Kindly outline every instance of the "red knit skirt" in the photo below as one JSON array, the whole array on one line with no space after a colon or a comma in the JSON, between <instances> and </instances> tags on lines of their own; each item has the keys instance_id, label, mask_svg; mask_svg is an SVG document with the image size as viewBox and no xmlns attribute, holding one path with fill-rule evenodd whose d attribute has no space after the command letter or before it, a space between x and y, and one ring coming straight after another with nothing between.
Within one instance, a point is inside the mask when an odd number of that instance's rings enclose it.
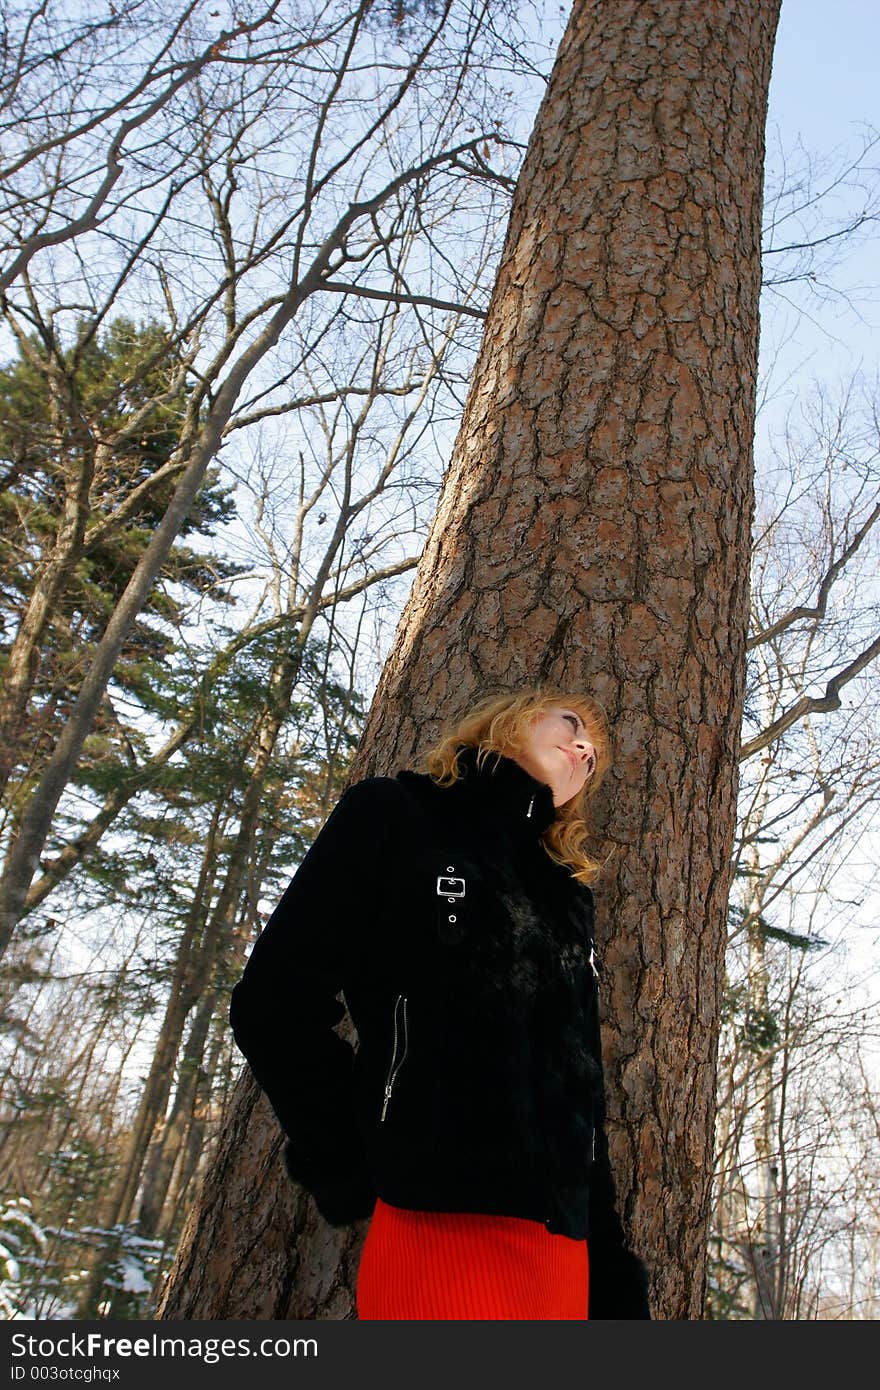
<instances>
[{"instance_id":1,"label":"red knit skirt","mask_svg":"<svg viewBox=\"0 0 880 1390\"><path fill-rule=\"evenodd\" d=\"M358 1315L361 1320L586 1320L588 1315L588 1261L586 1241L550 1232L540 1222L506 1216L448 1212L427 1212L397 1208L378 1199L367 1231L358 1272L356 1292Z\"/></svg>"}]
</instances>

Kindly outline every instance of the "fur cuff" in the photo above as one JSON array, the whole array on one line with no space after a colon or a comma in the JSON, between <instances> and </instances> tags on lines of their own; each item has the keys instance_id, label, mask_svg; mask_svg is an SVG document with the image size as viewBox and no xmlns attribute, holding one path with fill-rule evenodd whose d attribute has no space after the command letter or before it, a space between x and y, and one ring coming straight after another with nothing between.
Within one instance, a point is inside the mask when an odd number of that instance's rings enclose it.
<instances>
[{"instance_id":1,"label":"fur cuff","mask_svg":"<svg viewBox=\"0 0 880 1390\"><path fill-rule=\"evenodd\" d=\"M371 1216L377 1197L372 1183L364 1168L343 1170L328 1164L318 1164L297 1154L294 1144L287 1142L284 1148L284 1161L287 1172L292 1180L306 1188L311 1194L321 1216L332 1226L342 1226Z\"/></svg>"},{"instance_id":2,"label":"fur cuff","mask_svg":"<svg viewBox=\"0 0 880 1390\"><path fill-rule=\"evenodd\" d=\"M589 1320L651 1319L648 1298L649 1278L647 1268L635 1254L623 1247L604 1248L600 1245L595 1246L588 1241L589 1269Z\"/></svg>"}]
</instances>

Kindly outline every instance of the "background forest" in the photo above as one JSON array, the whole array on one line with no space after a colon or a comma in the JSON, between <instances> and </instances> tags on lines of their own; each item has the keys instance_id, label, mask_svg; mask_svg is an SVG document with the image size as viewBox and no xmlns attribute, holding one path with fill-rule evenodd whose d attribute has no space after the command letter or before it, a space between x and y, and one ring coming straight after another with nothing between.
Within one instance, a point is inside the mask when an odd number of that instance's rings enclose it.
<instances>
[{"instance_id":1,"label":"background forest","mask_svg":"<svg viewBox=\"0 0 880 1390\"><path fill-rule=\"evenodd\" d=\"M566 16L512 0L298 5L54 0L8 6L0 53L0 674L1 791L0 1309L5 1317L152 1317L241 1068L227 1024L228 998L255 936L342 788L433 517L493 290L514 187ZM876 696L880 385L876 347L880 135L863 111L840 138L813 146L776 118L772 86L765 178L761 348L747 683L719 1067L707 1318L860 1319L880 1316L880 984L875 961L880 733ZM802 17L782 11L776 64Z\"/></svg>"}]
</instances>

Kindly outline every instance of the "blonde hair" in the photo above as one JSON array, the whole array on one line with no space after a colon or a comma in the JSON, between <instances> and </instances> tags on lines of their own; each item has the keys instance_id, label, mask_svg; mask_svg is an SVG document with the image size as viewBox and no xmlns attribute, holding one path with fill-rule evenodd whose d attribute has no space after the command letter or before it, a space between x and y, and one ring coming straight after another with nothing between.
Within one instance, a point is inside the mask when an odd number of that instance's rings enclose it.
<instances>
[{"instance_id":1,"label":"blonde hair","mask_svg":"<svg viewBox=\"0 0 880 1390\"><path fill-rule=\"evenodd\" d=\"M496 693L484 696L465 714L446 726L439 741L422 757L420 770L427 773L439 785L449 787L463 775L458 760L458 753L465 747L477 749L477 763L481 768L490 752L512 757L522 749L531 721L551 707L563 705L580 715L596 754L595 770L578 795L556 809L554 819L542 835L543 846L554 861L570 868L574 878L585 885L593 883L606 868L611 855L600 861L588 854L586 843L591 833L586 814L588 804L595 795L611 762L611 741L608 719L601 705L594 698L545 685L539 685L516 692Z\"/></svg>"}]
</instances>

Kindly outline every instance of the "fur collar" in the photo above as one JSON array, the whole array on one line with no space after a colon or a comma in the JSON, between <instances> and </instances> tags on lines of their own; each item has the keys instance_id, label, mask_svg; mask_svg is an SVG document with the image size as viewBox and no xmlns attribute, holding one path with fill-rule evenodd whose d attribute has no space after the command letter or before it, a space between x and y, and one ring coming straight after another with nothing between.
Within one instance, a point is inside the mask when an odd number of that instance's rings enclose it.
<instances>
[{"instance_id":1,"label":"fur collar","mask_svg":"<svg viewBox=\"0 0 880 1390\"><path fill-rule=\"evenodd\" d=\"M433 799L442 797L444 807L480 827L502 829L516 839L537 841L556 817L551 786L533 777L512 758L493 752L488 753L480 767L477 761L477 749L463 746L458 757L461 776L451 787L440 787L429 775L405 770L396 774L414 791L420 790Z\"/></svg>"}]
</instances>

